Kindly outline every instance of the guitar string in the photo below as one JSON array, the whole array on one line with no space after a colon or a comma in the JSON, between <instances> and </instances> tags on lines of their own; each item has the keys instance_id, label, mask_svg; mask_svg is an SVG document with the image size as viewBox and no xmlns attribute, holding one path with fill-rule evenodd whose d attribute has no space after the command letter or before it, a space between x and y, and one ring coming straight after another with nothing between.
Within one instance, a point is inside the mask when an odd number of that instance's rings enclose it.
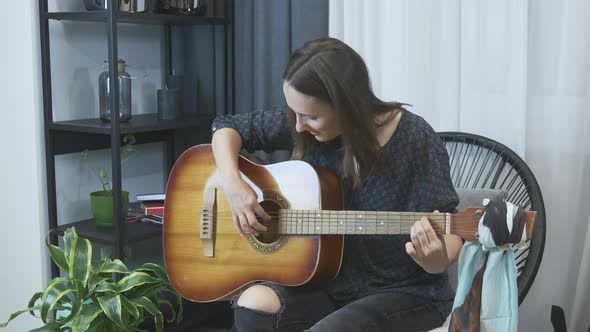
<instances>
[{"instance_id":1,"label":"guitar string","mask_svg":"<svg viewBox=\"0 0 590 332\"><path fill-rule=\"evenodd\" d=\"M308 215L315 214L344 214L349 216L353 214L357 215L370 216L377 214L396 214L400 216L428 215L434 217L444 217L447 215L453 218L475 218L472 216L465 216L460 213L448 213L440 212L442 213L428 212L410 212L388 211L369 211L371 212L348 210L284 210L276 212L267 212L270 216L274 216L291 215L301 213ZM215 210L212 212L223 213L227 213L231 210Z\"/></svg>"},{"instance_id":2,"label":"guitar string","mask_svg":"<svg viewBox=\"0 0 590 332\"><path fill-rule=\"evenodd\" d=\"M401 233L408 233L411 227L416 220L413 216L399 217L395 220L389 219L384 220L378 219L374 219L370 220L365 217L363 223L364 229L358 229L359 218L350 216L340 217L331 216L327 219L326 216L320 216L320 220L310 220L316 218L317 212L312 213L310 212L295 216L295 219L300 219L302 221L294 220L292 215L288 216L288 220L283 220L278 223L272 224L270 226L278 225L278 227L300 229L298 233L314 233L313 231L318 230L322 231L327 228L328 235L331 229L336 228L340 228L345 231L354 231L356 233L365 233L367 229L371 230L374 226L376 231L380 227L385 229L387 235L387 228L397 230ZM462 235L473 235L474 229L464 230L454 224L451 228L453 234ZM436 222L443 224L445 223L445 216L435 216L430 220ZM213 214L217 220L229 220L234 218L226 216L218 218L214 212ZM471 216L469 221L465 220L462 224L468 223L472 228L474 222ZM445 225L435 224L436 228L444 228ZM344 222L344 224L339 225L339 222ZM417 213L415 214L427 214L429 213ZM301 212L306 210L297 210ZM405 212L409 214L414 212ZM380 225L381 221L384 224ZM336 211L341 213L343 211ZM290 210L292 212L296 210Z\"/></svg>"},{"instance_id":3,"label":"guitar string","mask_svg":"<svg viewBox=\"0 0 590 332\"><path fill-rule=\"evenodd\" d=\"M367 218L364 218L363 225L365 229L357 229L359 220L357 217L329 218L326 222L326 216L320 218L323 220L309 220L316 217L309 213L309 215L303 216L298 216L301 221L293 220L284 220L274 224L284 228L294 228L301 229L299 233L305 233L310 234L319 229L321 231L328 228L328 235L330 228L341 228L345 231L354 231L354 233L365 233L368 229L379 228L392 229L396 231L399 229L399 233L403 234L408 233L416 219L409 216L398 218L394 220L380 220L375 219L367 221ZM474 229L465 230L454 223L451 228L452 234L461 235L473 235ZM443 233L445 228L445 220L444 216L439 216L443 218L428 218L441 224L435 224L436 228L441 228L438 233ZM233 218L228 216L219 218L215 216L216 220L228 220ZM468 223L472 228L474 221L464 221L463 224ZM341 220L344 224L337 225ZM384 225L377 225L382 221Z\"/></svg>"},{"instance_id":4,"label":"guitar string","mask_svg":"<svg viewBox=\"0 0 590 332\"><path fill-rule=\"evenodd\" d=\"M444 222L447 217L444 215L440 215L429 212L402 212L405 214L396 216L388 215L382 217L380 216L376 218L381 221L396 222L400 220L405 221L417 221L416 216L426 216L429 220L434 221ZM472 223L479 220L479 217L469 216L463 216L455 214L449 214L449 218L452 223ZM312 214L317 214L318 212L303 213L306 215L293 215L293 212L287 215L281 212L275 213L271 212L267 213L272 217L295 218L317 218ZM333 218L347 220L357 220L359 219L358 215L351 215L353 211L345 211L348 212L345 216L326 216L325 213L318 217L324 220L327 218ZM364 214L359 218L364 219L369 219L374 220L376 217L372 213ZM217 212L213 212L213 215L221 214L225 214L229 212L228 210L218 210ZM381 211L379 212L385 214L390 213L400 213L398 212ZM258 221L262 219L257 216ZM232 218L228 216L227 218Z\"/></svg>"},{"instance_id":5,"label":"guitar string","mask_svg":"<svg viewBox=\"0 0 590 332\"><path fill-rule=\"evenodd\" d=\"M433 222L444 223L449 220L452 223L453 227L461 225L472 225L480 220L478 216L467 216L456 214L451 214L427 212L406 212L384 211L374 211L367 213L358 213L357 211L343 210L284 210L276 212L267 212L272 217L282 217L284 222L288 219L306 219L310 221L322 223L328 223L336 221L357 222L362 219L371 223L378 222L386 222L390 223L401 222L405 223L416 222L423 215ZM229 210L218 210L211 213L215 218L219 214L227 214ZM232 219L231 215L223 218ZM263 218L257 217L258 221Z\"/></svg>"},{"instance_id":6,"label":"guitar string","mask_svg":"<svg viewBox=\"0 0 590 332\"><path fill-rule=\"evenodd\" d=\"M314 227L309 225L295 224L279 224L278 227L280 231L279 234L292 235L339 235L378 235L382 234L385 235L389 234L394 235L398 234L401 235L409 235L410 233L411 227L406 226L398 227L383 227L382 229L376 228L366 227L361 230L354 227L340 227L336 226L328 227ZM461 230L453 229L451 233L449 233L463 237L470 237L475 236L474 230ZM446 234L445 230L439 229L440 230L434 229L435 233L438 235Z\"/></svg>"}]
</instances>

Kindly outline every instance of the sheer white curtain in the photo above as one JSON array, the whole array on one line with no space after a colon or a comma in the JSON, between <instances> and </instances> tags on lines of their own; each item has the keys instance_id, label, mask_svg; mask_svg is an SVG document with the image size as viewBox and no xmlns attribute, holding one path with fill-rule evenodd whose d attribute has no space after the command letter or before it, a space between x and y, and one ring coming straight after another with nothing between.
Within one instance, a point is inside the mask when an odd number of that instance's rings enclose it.
<instances>
[{"instance_id":1,"label":"sheer white curtain","mask_svg":"<svg viewBox=\"0 0 590 332\"><path fill-rule=\"evenodd\" d=\"M550 312L552 303L565 309L569 331L586 331L590 323L590 235L590 214L586 208L590 199L590 41L588 37L590 2L586 0L555 1L549 0L440 1L434 0L374 0L368 1L330 0L330 35L346 42L358 51L367 61L377 95L387 100L395 100L413 104L412 111L424 117L438 131L454 130L475 133L495 139L509 146L525 159L535 174L542 188L547 212L547 240L542 264L534 284L520 310L520 330L551 331Z\"/></svg>"}]
</instances>

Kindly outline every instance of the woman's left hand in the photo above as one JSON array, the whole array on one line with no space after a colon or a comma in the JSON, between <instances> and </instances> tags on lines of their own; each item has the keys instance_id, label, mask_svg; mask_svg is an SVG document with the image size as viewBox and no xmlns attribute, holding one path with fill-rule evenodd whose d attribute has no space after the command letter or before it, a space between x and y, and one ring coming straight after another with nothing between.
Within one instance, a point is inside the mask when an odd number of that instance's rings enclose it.
<instances>
[{"instance_id":1,"label":"woman's left hand","mask_svg":"<svg viewBox=\"0 0 590 332\"><path fill-rule=\"evenodd\" d=\"M429 221L426 217L422 217L422 219L415 222L410 231L411 242L407 242L405 246L407 252L414 260L418 264L428 273L440 273L446 270L446 269L450 263L447 253L443 237L436 234Z\"/></svg>"}]
</instances>

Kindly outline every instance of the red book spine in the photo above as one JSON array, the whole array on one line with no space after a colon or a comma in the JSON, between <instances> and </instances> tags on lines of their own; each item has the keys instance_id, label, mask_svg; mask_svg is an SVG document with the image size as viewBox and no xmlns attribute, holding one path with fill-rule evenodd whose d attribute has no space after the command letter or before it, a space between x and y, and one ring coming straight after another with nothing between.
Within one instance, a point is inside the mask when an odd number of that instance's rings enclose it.
<instances>
[{"instance_id":1,"label":"red book spine","mask_svg":"<svg viewBox=\"0 0 590 332\"><path fill-rule=\"evenodd\" d=\"M164 207L163 202L143 202L144 210L144 214L147 215L163 215L164 213Z\"/></svg>"}]
</instances>

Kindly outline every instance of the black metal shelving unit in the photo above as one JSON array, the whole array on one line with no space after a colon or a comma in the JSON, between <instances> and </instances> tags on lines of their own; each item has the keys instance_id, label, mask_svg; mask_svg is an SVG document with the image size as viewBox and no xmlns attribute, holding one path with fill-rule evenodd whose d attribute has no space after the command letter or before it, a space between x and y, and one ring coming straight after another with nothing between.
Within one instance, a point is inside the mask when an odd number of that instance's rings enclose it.
<instances>
[{"instance_id":1,"label":"black metal shelving unit","mask_svg":"<svg viewBox=\"0 0 590 332\"><path fill-rule=\"evenodd\" d=\"M121 23L149 24L190 25L195 25L202 24L206 25L215 24L226 24L230 22L225 18L208 17L185 15L176 15L160 13L140 13L116 12L116 22ZM111 10L106 11L69 12L46 12L42 14L42 18L46 19L76 21L83 21L106 22L112 12Z\"/></svg>"},{"instance_id":2,"label":"black metal shelving unit","mask_svg":"<svg viewBox=\"0 0 590 332\"><path fill-rule=\"evenodd\" d=\"M156 114L134 115L129 123L119 123L119 102L117 72L117 66L109 65L110 90L115 92L110 100L113 117L111 123L105 123L98 119L89 119L65 121L53 121L49 21L66 21L97 22L107 24L108 62L113 65L118 60L117 34L118 23L137 24L155 24L163 26L162 59L163 78L172 73L172 26L204 25L223 26L223 76L225 80L223 90L218 92L218 82L213 82L215 101L218 93L223 93L226 113L233 113L234 59L232 26L233 10L233 0L218 0L224 2L224 17L211 17L154 13L138 13L120 12L112 9L117 0L108 0L108 10L100 11L70 12L48 12L48 0L39 0L40 27L43 92L43 102L49 229L56 230L50 234L50 243L57 245L59 236L70 226L75 226L78 234L94 242L113 246L113 258L124 259L124 246L153 237L161 236L161 226L139 222L133 223L115 222L112 229L97 228L93 219L69 222L58 226L56 190L55 156L90 149L111 148L111 162L114 214L114 220L125 220L121 213L121 164L120 151L121 137L126 134L134 134L138 144L153 142L165 142L167 160L165 164L169 173L175 157L175 138L178 130L196 128L208 131L214 114L189 113L180 119L164 121L158 120ZM59 269L52 263L52 278L59 275ZM216 66L217 59L214 53L212 66ZM212 52L216 52L214 35Z\"/></svg>"}]
</instances>

